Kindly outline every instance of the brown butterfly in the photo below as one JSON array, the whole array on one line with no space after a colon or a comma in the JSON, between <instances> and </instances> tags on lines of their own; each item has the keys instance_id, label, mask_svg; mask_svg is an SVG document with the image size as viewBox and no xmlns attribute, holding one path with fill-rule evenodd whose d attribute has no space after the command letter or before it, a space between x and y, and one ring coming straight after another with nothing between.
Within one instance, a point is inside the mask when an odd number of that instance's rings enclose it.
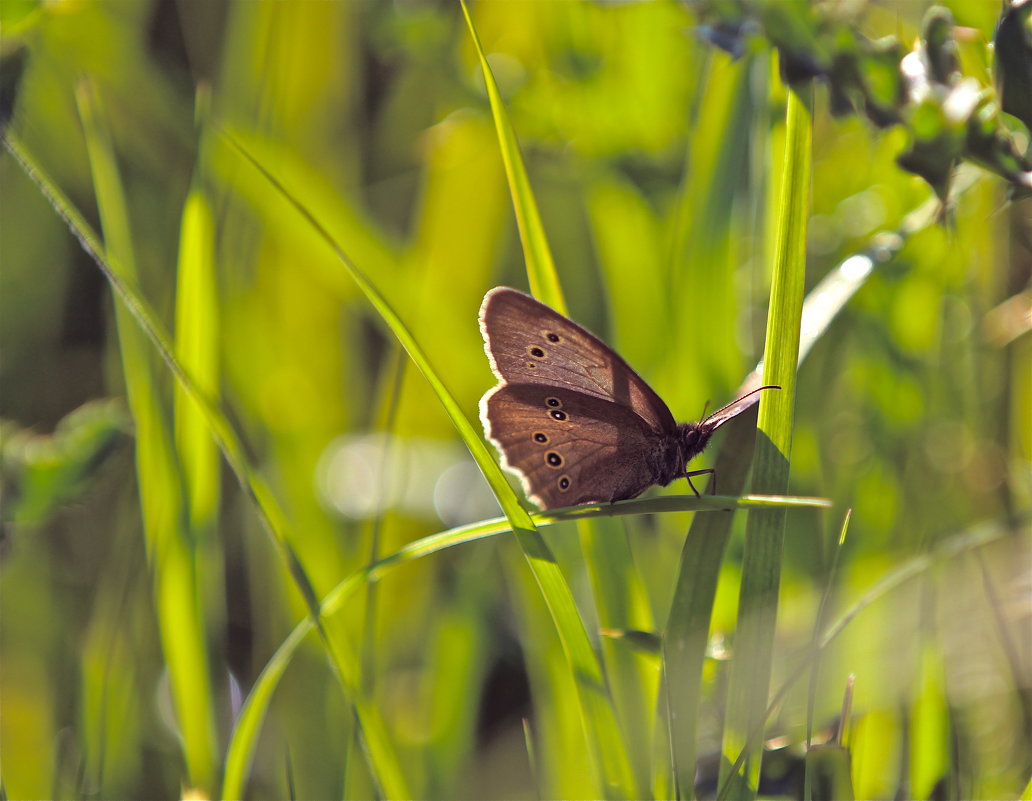
<instances>
[{"instance_id":1,"label":"brown butterfly","mask_svg":"<svg viewBox=\"0 0 1032 801\"><path fill-rule=\"evenodd\" d=\"M502 455L502 467L519 474L528 498L543 509L633 498L654 484L665 485L683 476L697 494L690 477L714 472L710 469L687 472L687 463L704 449L716 429L757 402L753 396L762 386L695 423L676 423L665 403L617 353L582 327L528 295L507 287L497 287L487 292L480 310L480 326L491 368L500 381L479 402L485 433Z\"/></svg>"}]
</instances>

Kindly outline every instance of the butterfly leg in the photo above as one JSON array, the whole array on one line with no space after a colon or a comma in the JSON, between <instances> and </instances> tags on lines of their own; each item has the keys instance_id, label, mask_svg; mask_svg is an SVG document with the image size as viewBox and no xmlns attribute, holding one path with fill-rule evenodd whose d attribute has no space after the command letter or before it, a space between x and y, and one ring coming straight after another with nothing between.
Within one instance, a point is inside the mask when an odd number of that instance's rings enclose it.
<instances>
[{"instance_id":1,"label":"butterfly leg","mask_svg":"<svg viewBox=\"0 0 1032 801\"><path fill-rule=\"evenodd\" d=\"M699 498L700 494L692 482L692 477L706 474L710 474L714 476L713 481L713 494L715 494L716 488L715 470L711 468L709 469L704 469L695 471L687 472L684 475L695 495Z\"/></svg>"}]
</instances>

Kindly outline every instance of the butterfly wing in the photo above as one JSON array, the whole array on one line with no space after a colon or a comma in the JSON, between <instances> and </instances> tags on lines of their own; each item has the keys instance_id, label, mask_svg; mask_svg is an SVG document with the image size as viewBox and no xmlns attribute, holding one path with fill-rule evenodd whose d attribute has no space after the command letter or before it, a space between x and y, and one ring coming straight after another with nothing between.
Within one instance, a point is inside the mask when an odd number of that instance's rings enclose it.
<instances>
[{"instance_id":1,"label":"butterfly wing","mask_svg":"<svg viewBox=\"0 0 1032 801\"><path fill-rule=\"evenodd\" d=\"M540 384L503 383L485 395L481 402L481 417L488 437L503 455L502 466L520 475L526 493L533 502L544 509L596 502L609 502L634 497L656 482L665 444L671 440L656 432L630 408L580 391Z\"/></svg>"},{"instance_id":2,"label":"butterfly wing","mask_svg":"<svg viewBox=\"0 0 1032 801\"><path fill-rule=\"evenodd\" d=\"M547 385L574 390L630 409L656 432L674 433L676 425L668 407L639 375L605 343L572 321L526 294L507 287L498 287L487 292L480 311L480 324L492 370L503 382Z\"/></svg>"}]
</instances>

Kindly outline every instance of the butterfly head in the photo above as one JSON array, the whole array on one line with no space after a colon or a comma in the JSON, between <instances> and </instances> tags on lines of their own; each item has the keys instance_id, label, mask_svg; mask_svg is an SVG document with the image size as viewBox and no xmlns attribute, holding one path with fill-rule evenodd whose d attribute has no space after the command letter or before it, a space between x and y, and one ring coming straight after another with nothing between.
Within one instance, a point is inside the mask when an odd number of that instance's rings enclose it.
<instances>
[{"instance_id":1,"label":"butterfly head","mask_svg":"<svg viewBox=\"0 0 1032 801\"><path fill-rule=\"evenodd\" d=\"M698 423L682 423L677 426L678 462L678 475L683 475L687 468L688 462L704 450L707 445L715 427L706 420Z\"/></svg>"}]
</instances>

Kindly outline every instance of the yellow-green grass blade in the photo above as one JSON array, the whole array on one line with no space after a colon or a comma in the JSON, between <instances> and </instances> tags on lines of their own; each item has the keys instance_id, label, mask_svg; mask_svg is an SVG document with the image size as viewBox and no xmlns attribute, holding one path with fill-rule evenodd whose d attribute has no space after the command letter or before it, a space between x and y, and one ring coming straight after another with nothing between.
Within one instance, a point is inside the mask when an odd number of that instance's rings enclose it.
<instances>
[{"instance_id":1,"label":"yellow-green grass blade","mask_svg":"<svg viewBox=\"0 0 1032 801\"><path fill-rule=\"evenodd\" d=\"M299 622L266 664L243 704L229 745L225 766L223 798L237 798L242 794L262 723L278 682L304 639L315 627L311 617ZM346 577L321 600L319 606L324 619L343 609L353 593L370 583L380 580L396 567L450 548L512 531L512 524L508 518L500 517L443 531L412 542ZM717 496L666 496L644 501L632 501L576 507L533 514L532 519L537 526L549 526L582 518L633 515L691 510L723 513L728 508L766 508L782 504L793 507L826 507L830 502L819 498L777 498L764 496L736 498Z\"/></svg>"},{"instance_id":2,"label":"yellow-green grass blade","mask_svg":"<svg viewBox=\"0 0 1032 801\"><path fill-rule=\"evenodd\" d=\"M213 703L205 635L191 538L182 530L184 498L167 412L148 344L123 305L116 305L116 319L126 388L136 430L136 462L143 527L148 547L160 635L181 734L188 781L197 792L210 793L214 790L217 763ZM127 280L137 281L137 274L128 211L108 130L97 98L88 83L81 83L76 96L85 135L96 196L108 251L115 256Z\"/></svg>"},{"instance_id":3,"label":"yellow-green grass blade","mask_svg":"<svg viewBox=\"0 0 1032 801\"><path fill-rule=\"evenodd\" d=\"M211 559L220 552L221 543L214 535L218 516L220 455L204 415L180 384L176 383L174 401L174 441L183 484L185 512L195 594L181 598L180 603L192 603L199 621L204 622L204 610L220 608L210 601L221 600L221 593L211 588L221 586L221 558ZM187 197L181 224L176 303L176 349L181 362L210 399L218 396L219 373L218 322L214 264L214 227L207 197L196 188ZM218 755L218 742L214 726L209 723L203 744L206 756ZM212 704L211 689L207 680L201 688L209 694L204 700ZM205 649L208 637L203 635L195 647ZM211 619L206 626L220 626L224 621ZM133 329L141 340L144 335Z\"/></svg>"},{"instance_id":4,"label":"yellow-green grass blade","mask_svg":"<svg viewBox=\"0 0 1032 801\"><path fill-rule=\"evenodd\" d=\"M186 197L181 224L176 297L176 355L186 371L192 375L200 390L213 400L219 396L219 320L214 258L214 225L207 195L196 184ZM175 398L175 440L183 473L189 521L194 540L210 531L216 519L219 494L219 454L203 413L181 384L177 384Z\"/></svg>"},{"instance_id":5,"label":"yellow-green grass blade","mask_svg":"<svg viewBox=\"0 0 1032 801\"><path fill-rule=\"evenodd\" d=\"M908 733L912 743L907 760L908 775L907 785L915 798L932 797L935 785L949 778L951 744L955 739L948 700L946 694L943 653L936 643L927 641L919 645L919 663L913 697L910 701Z\"/></svg>"},{"instance_id":6,"label":"yellow-green grass blade","mask_svg":"<svg viewBox=\"0 0 1032 801\"><path fill-rule=\"evenodd\" d=\"M567 314L567 309L554 263L522 157L516 135L502 101L501 96L475 28L465 0L460 0L462 11L479 59L499 140L500 148L512 197L532 295L563 314Z\"/></svg>"},{"instance_id":7,"label":"yellow-green grass blade","mask_svg":"<svg viewBox=\"0 0 1032 801\"><path fill-rule=\"evenodd\" d=\"M773 276L764 357L764 382L780 386L781 390L763 393L759 405L757 438L754 461L753 488L758 492L782 493L788 484L805 265L805 248L809 195L812 135L811 114L807 101L790 91L788 100L785 160L774 231ZM753 510L747 519L738 618L728 692L728 714L725 724L720 778L724 797L750 799L756 796L762 753L762 731L767 707L785 525L785 510ZM737 770L730 770L742 752L747 755Z\"/></svg>"}]
</instances>

